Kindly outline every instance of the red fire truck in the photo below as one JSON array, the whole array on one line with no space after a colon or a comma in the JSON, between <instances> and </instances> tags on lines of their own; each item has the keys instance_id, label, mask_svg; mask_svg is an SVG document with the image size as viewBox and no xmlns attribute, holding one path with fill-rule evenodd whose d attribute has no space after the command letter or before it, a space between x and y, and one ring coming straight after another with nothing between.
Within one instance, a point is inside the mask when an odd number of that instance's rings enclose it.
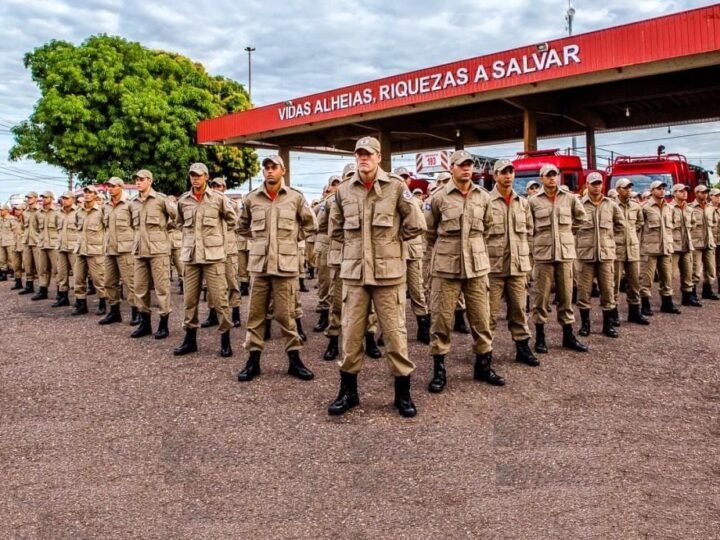
<instances>
[{"instance_id":1,"label":"red fire truck","mask_svg":"<svg viewBox=\"0 0 720 540\"><path fill-rule=\"evenodd\" d=\"M531 179L540 182L539 171L544 164L554 164L560 172L559 184L568 186L569 190L573 192L580 192L584 186L585 174L579 156L561 154L558 148L552 149L522 152L518 152L518 157L512 162L516 172L514 186L515 191L522 195L526 194L526 185Z\"/></svg>"}]
</instances>

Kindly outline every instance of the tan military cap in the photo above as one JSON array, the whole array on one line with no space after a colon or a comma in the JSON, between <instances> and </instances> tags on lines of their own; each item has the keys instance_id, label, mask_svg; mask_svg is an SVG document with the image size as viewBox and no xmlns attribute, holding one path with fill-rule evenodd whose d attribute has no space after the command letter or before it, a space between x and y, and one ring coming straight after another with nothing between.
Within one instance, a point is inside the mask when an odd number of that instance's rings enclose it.
<instances>
[{"instance_id":1,"label":"tan military cap","mask_svg":"<svg viewBox=\"0 0 720 540\"><path fill-rule=\"evenodd\" d=\"M108 185L122 187L124 184L123 180L118 177L111 177L107 182Z\"/></svg>"},{"instance_id":2,"label":"tan military cap","mask_svg":"<svg viewBox=\"0 0 720 540\"><path fill-rule=\"evenodd\" d=\"M620 178L616 183L616 188L623 188L632 187L633 183L627 178Z\"/></svg>"},{"instance_id":3,"label":"tan military cap","mask_svg":"<svg viewBox=\"0 0 720 540\"><path fill-rule=\"evenodd\" d=\"M54 199L55 197L53 192L49 191L46 191L42 193L42 197L45 198L49 198L47 197Z\"/></svg>"},{"instance_id":4,"label":"tan military cap","mask_svg":"<svg viewBox=\"0 0 720 540\"><path fill-rule=\"evenodd\" d=\"M376 138L372 137L364 137L356 141L355 152L362 149L370 153L379 154L381 151L381 147L380 143Z\"/></svg>"},{"instance_id":5,"label":"tan military cap","mask_svg":"<svg viewBox=\"0 0 720 540\"><path fill-rule=\"evenodd\" d=\"M706 185L700 184L694 188L694 192L696 193L709 191L709 189Z\"/></svg>"},{"instance_id":6,"label":"tan military cap","mask_svg":"<svg viewBox=\"0 0 720 540\"><path fill-rule=\"evenodd\" d=\"M395 174L399 176L410 176L410 171L405 167L398 167L392 172Z\"/></svg>"},{"instance_id":7,"label":"tan military cap","mask_svg":"<svg viewBox=\"0 0 720 540\"><path fill-rule=\"evenodd\" d=\"M568 193L571 191L567 185L560 185L558 189L561 191Z\"/></svg>"},{"instance_id":8,"label":"tan military cap","mask_svg":"<svg viewBox=\"0 0 720 540\"><path fill-rule=\"evenodd\" d=\"M413 195L421 195L423 194L423 190L419 188L415 188L412 192Z\"/></svg>"},{"instance_id":9,"label":"tan military cap","mask_svg":"<svg viewBox=\"0 0 720 540\"><path fill-rule=\"evenodd\" d=\"M150 171L145 169L142 169L138 171L131 177L134 178L146 178L150 180L153 180L153 176L151 172Z\"/></svg>"},{"instance_id":10,"label":"tan military cap","mask_svg":"<svg viewBox=\"0 0 720 540\"><path fill-rule=\"evenodd\" d=\"M674 193L680 191L685 191L688 189L687 188L684 184L680 183L676 184L674 184L672 188L672 193Z\"/></svg>"},{"instance_id":11,"label":"tan military cap","mask_svg":"<svg viewBox=\"0 0 720 540\"><path fill-rule=\"evenodd\" d=\"M340 183L342 179L341 176L337 175L332 175L328 180L327 185L330 186L336 183Z\"/></svg>"},{"instance_id":12,"label":"tan military cap","mask_svg":"<svg viewBox=\"0 0 720 540\"><path fill-rule=\"evenodd\" d=\"M355 163L349 163L344 166L342 173L342 176L344 179L354 174L356 168Z\"/></svg>"},{"instance_id":13,"label":"tan military cap","mask_svg":"<svg viewBox=\"0 0 720 540\"><path fill-rule=\"evenodd\" d=\"M73 193L69 191L65 191L61 196L61 198L72 199L76 198L75 197Z\"/></svg>"},{"instance_id":14,"label":"tan military cap","mask_svg":"<svg viewBox=\"0 0 720 540\"><path fill-rule=\"evenodd\" d=\"M514 170L514 167L512 161L508 159L498 159L495 163L493 167L493 173L497 173L503 170L508 167L512 167Z\"/></svg>"},{"instance_id":15,"label":"tan military cap","mask_svg":"<svg viewBox=\"0 0 720 540\"><path fill-rule=\"evenodd\" d=\"M192 164L189 168L189 174L194 173L198 175L209 175L209 172L207 166L203 163L197 162Z\"/></svg>"},{"instance_id":16,"label":"tan military cap","mask_svg":"<svg viewBox=\"0 0 720 540\"><path fill-rule=\"evenodd\" d=\"M26 198L38 198L38 193L33 191L30 191L26 196Z\"/></svg>"},{"instance_id":17,"label":"tan military cap","mask_svg":"<svg viewBox=\"0 0 720 540\"><path fill-rule=\"evenodd\" d=\"M652 190L658 188L665 188L668 186L665 182L658 180L652 182L650 186L650 190Z\"/></svg>"},{"instance_id":18,"label":"tan military cap","mask_svg":"<svg viewBox=\"0 0 720 540\"><path fill-rule=\"evenodd\" d=\"M539 188L540 187L540 183L536 180L529 180L526 185L526 190L528 190L532 187L534 186Z\"/></svg>"},{"instance_id":19,"label":"tan military cap","mask_svg":"<svg viewBox=\"0 0 720 540\"><path fill-rule=\"evenodd\" d=\"M587 184L601 183L603 182L603 178L601 173L597 172L592 172L587 175L586 180Z\"/></svg>"},{"instance_id":20,"label":"tan military cap","mask_svg":"<svg viewBox=\"0 0 720 540\"><path fill-rule=\"evenodd\" d=\"M713 196L715 196L720 195L720 189L716 188L712 188L710 191L710 195Z\"/></svg>"},{"instance_id":21,"label":"tan military cap","mask_svg":"<svg viewBox=\"0 0 720 540\"><path fill-rule=\"evenodd\" d=\"M83 191L84 192L90 192L97 193L98 191L96 187L96 186L91 184L91 185L84 186Z\"/></svg>"},{"instance_id":22,"label":"tan military cap","mask_svg":"<svg viewBox=\"0 0 720 540\"><path fill-rule=\"evenodd\" d=\"M468 161L474 162L474 158L470 153L465 150L457 150L450 156L450 161L451 165L459 165Z\"/></svg>"},{"instance_id":23,"label":"tan military cap","mask_svg":"<svg viewBox=\"0 0 720 540\"><path fill-rule=\"evenodd\" d=\"M436 182L440 182L448 180L453 177L452 176L449 172L442 172L440 173L439 173L435 180Z\"/></svg>"},{"instance_id":24,"label":"tan military cap","mask_svg":"<svg viewBox=\"0 0 720 540\"><path fill-rule=\"evenodd\" d=\"M551 164L545 164L540 168L539 175L542 176L546 176L549 172L553 171L557 174L559 174L559 170L555 165Z\"/></svg>"},{"instance_id":25,"label":"tan military cap","mask_svg":"<svg viewBox=\"0 0 720 540\"><path fill-rule=\"evenodd\" d=\"M210 181L210 185L216 185L224 187L226 187L226 182L224 178L222 177L215 177Z\"/></svg>"},{"instance_id":26,"label":"tan military cap","mask_svg":"<svg viewBox=\"0 0 720 540\"><path fill-rule=\"evenodd\" d=\"M610 198L616 199L618 196L617 190L615 189L610 189L608 192L607 196Z\"/></svg>"},{"instance_id":27,"label":"tan military cap","mask_svg":"<svg viewBox=\"0 0 720 540\"><path fill-rule=\"evenodd\" d=\"M278 155L272 155L265 157L262 161L262 166L264 167L267 162L271 162L285 169L285 165L283 159Z\"/></svg>"}]
</instances>

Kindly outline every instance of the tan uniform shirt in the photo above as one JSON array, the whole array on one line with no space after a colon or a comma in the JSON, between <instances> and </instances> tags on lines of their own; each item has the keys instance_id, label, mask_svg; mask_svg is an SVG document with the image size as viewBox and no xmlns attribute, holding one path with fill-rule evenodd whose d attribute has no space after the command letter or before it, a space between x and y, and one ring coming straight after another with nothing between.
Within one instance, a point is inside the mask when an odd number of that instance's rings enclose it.
<instances>
[{"instance_id":1,"label":"tan uniform shirt","mask_svg":"<svg viewBox=\"0 0 720 540\"><path fill-rule=\"evenodd\" d=\"M333 238L343 243L340 275L348 284L383 286L398 285L406 282L406 265L402 257L402 243L425 232L425 224L418 206L412 202L412 195L401 177L386 172L379 168L370 191L366 188L357 172L346 182L340 184L335 195L336 203L332 206L330 217Z\"/></svg>"},{"instance_id":2,"label":"tan uniform shirt","mask_svg":"<svg viewBox=\"0 0 720 540\"><path fill-rule=\"evenodd\" d=\"M673 212L667 202L662 202L662 206L659 206L655 199L651 197L643 206L644 225L642 230L641 243L641 252L644 255L655 256L672 255L673 251Z\"/></svg>"},{"instance_id":3,"label":"tan uniform shirt","mask_svg":"<svg viewBox=\"0 0 720 540\"><path fill-rule=\"evenodd\" d=\"M72 207L69 213L62 209L58 211L60 223L60 230L58 247L61 252L76 252L78 237L78 231L76 217L76 208Z\"/></svg>"},{"instance_id":4,"label":"tan uniform shirt","mask_svg":"<svg viewBox=\"0 0 720 540\"><path fill-rule=\"evenodd\" d=\"M318 204L314 209L317 219L318 225L318 229L315 240L315 247L316 253L320 254L324 251L329 249L330 245L329 226L329 210L333 200L334 200L334 194L331 194Z\"/></svg>"},{"instance_id":5,"label":"tan uniform shirt","mask_svg":"<svg viewBox=\"0 0 720 540\"><path fill-rule=\"evenodd\" d=\"M36 213L36 217L39 231L38 246L39 248L48 250L57 248L60 227L58 211L54 208L47 209L43 208Z\"/></svg>"},{"instance_id":6,"label":"tan uniform shirt","mask_svg":"<svg viewBox=\"0 0 720 540\"><path fill-rule=\"evenodd\" d=\"M0 217L0 246L5 247L9 247L15 250L16 246L16 241L17 230L19 229L20 225L17 219L11 215L4 217Z\"/></svg>"},{"instance_id":7,"label":"tan uniform shirt","mask_svg":"<svg viewBox=\"0 0 720 540\"><path fill-rule=\"evenodd\" d=\"M491 269L485 239L489 234L493 221L493 215L490 205L490 196L487 191L473 183L465 197L452 180L448 184L434 193L430 205L430 211L426 213L427 233L428 244L433 250L431 276L449 279L464 279L480 277L488 274Z\"/></svg>"},{"instance_id":8,"label":"tan uniform shirt","mask_svg":"<svg viewBox=\"0 0 720 540\"><path fill-rule=\"evenodd\" d=\"M179 198L177 205L177 222L182 224L182 244L181 259L184 263L193 264L208 264L226 261L226 235L235 236L234 229L237 217L234 203L222 193L210 189L206 189L199 202L193 195L191 190L185 193Z\"/></svg>"},{"instance_id":9,"label":"tan uniform shirt","mask_svg":"<svg viewBox=\"0 0 720 540\"><path fill-rule=\"evenodd\" d=\"M694 225L691 231L691 237L693 248L697 250L714 249L716 245L714 234L714 230L717 226L717 215L714 208L711 204L707 203L702 208L697 200L689 204L689 206L693 214L694 221Z\"/></svg>"},{"instance_id":10,"label":"tan uniform shirt","mask_svg":"<svg viewBox=\"0 0 720 540\"><path fill-rule=\"evenodd\" d=\"M139 258L145 258L170 255L171 245L168 230L168 222L176 218L176 213L174 205L166 195L151 189L144 201L140 199L139 195L133 198L130 203L133 219L133 227L135 231L135 237L132 253Z\"/></svg>"},{"instance_id":11,"label":"tan uniform shirt","mask_svg":"<svg viewBox=\"0 0 720 540\"><path fill-rule=\"evenodd\" d=\"M420 235L403 243L403 257L407 260L422 260L424 256L425 244L425 240L424 235ZM422 215L423 209L423 203L417 197L413 196L411 202L416 205L418 210Z\"/></svg>"},{"instance_id":12,"label":"tan uniform shirt","mask_svg":"<svg viewBox=\"0 0 720 540\"><path fill-rule=\"evenodd\" d=\"M694 248L691 237L690 232L695 226L695 220L693 212L686 202L682 209L674 199L669 204L672 211L673 227L673 243L674 251L680 253L692 251Z\"/></svg>"},{"instance_id":13,"label":"tan uniform shirt","mask_svg":"<svg viewBox=\"0 0 720 540\"><path fill-rule=\"evenodd\" d=\"M129 201L123 196L117 204L113 206L112 201L105 206L105 225L106 229L105 246L105 254L114 256L132 252L135 233L133 226L132 213Z\"/></svg>"},{"instance_id":14,"label":"tan uniform shirt","mask_svg":"<svg viewBox=\"0 0 720 540\"><path fill-rule=\"evenodd\" d=\"M37 219L37 208L28 208L23 213L23 241L25 245L34 247L38 245L40 237L39 227Z\"/></svg>"},{"instance_id":15,"label":"tan uniform shirt","mask_svg":"<svg viewBox=\"0 0 720 540\"><path fill-rule=\"evenodd\" d=\"M528 202L525 198L521 197L513 190L508 204L505 197L494 187L490 194L490 204L492 212L492 223L487 240L487 244L490 266L490 273L503 277L524 275L532 269L530 259L528 237L533 231L533 221Z\"/></svg>"},{"instance_id":16,"label":"tan uniform shirt","mask_svg":"<svg viewBox=\"0 0 720 540\"><path fill-rule=\"evenodd\" d=\"M712 228L714 241L716 246L720 246L720 207L715 207L713 204L712 208L713 218L713 224Z\"/></svg>"},{"instance_id":17,"label":"tan uniform shirt","mask_svg":"<svg viewBox=\"0 0 720 540\"><path fill-rule=\"evenodd\" d=\"M223 224L225 243L225 249L226 255L238 255L238 236L236 232L236 226L240 210L239 204L237 202L223 194L233 212L234 216L232 224L228 224L227 220L223 220Z\"/></svg>"},{"instance_id":18,"label":"tan uniform shirt","mask_svg":"<svg viewBox=\"0 0 720 540\"><path fill-rule=\"evenodd\" d=\"M587 218L583 205L578 201L574 195L558 190L553 201L543 189L528 200L534 222L533 247L533 260L538 263L567 262L576 259L575 240L573 233L573 227L579 227Z\"/></svg>"},{"instance_id":19,"label":"tan uniform shirt","mask_svg":"<svg viewBox=\"0 0 720 540\"><path fill-rule=\"evenodd\" d=\"M636 262L640 260L640 247L639 234L643 228L644 220L644 216L641 205L629 199L627 203L618 200L617 204L623 214L626 226L620 231L615 234L616 254L616 259L620 261Z\"/></svg>"},{"instance_id":20,"label":"tan uniform shirt","mask_svg":"<svg viewBox=\"0 0 720 540\"><path fill-rule=\"evenodd\" d=\"M317 229L317 221L302 192L284 184L283 182L274 200L269 196L264 183L246 196L240 216L238 230L241 235L252 238L249 254L248 271L259 276L275 276L294 277L299 275L299 240Z\"/></svg>"},{"instance_id":21,"label":"tan uniform shirt","mask_svg":"<svg viewBox=\"0 0 720 540\"><path fill-rule=\"evenodd\" d=\"M625 222L622 211L614 201L607 197L603 197L597 205L593 203L588 195L580 199L588 219L576 228L576 247L578 259L587 262L607 262L616 260L616 250L615 235L622 233L625 229Z\"/></svg>"},{"instance_id":22,"label":"tan uniform shirt","mask_svg":"<svg viewBox=\"0 0 720 540\"><path fill-rule=\"evenodd\" d=\"M76 253L85 256L98 256L104 254L104 243L105 229L104 208L96 203L93 207L89 209L84 206L75 212L76 227L79 232Z\"/></svg>"}]
</instances>

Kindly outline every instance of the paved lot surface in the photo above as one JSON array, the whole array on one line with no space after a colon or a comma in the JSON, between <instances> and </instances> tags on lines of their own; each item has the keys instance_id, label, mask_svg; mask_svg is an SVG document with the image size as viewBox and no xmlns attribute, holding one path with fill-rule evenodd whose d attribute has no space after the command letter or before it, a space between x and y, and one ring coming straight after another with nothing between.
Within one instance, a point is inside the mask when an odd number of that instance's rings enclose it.
<instances>
[{"instance_id":1,"label":"paved lot surface","mask_svg":"<svg viewBox=\"0 0 720 540\"><path fill-rule=\"evenodd\" d=\"M619 340L599 336L599 312L595 312L590 355L562 351L558 325L548 325L550 352L537 369L516 365L508 333L503 327L495 351L497 370L509 380L503 389L472 382L470 337L455 335L455 348L449 359L449 388L439 396L427 393L431 362L426 347L412 340L409 348L419 368L414 380L414 397L420 415L411 421L400 418L391 406L392 382L383 360L368 360L360 379L362 407L341 418L329 418L325 408L337 393L337 365L317 360L327 341L313 332L303 355L317 375L309 384L288 377L281 344L270 343L263 358L263 376L244 386L234 379L244 360L241 344L245 329L233 330L234 358L220 359L215 332L201 331L201 354L177 359L170 352L181 340L181 297L175 293L169 340L130 340L127 322L100 330L97 316L69 317L69 308L50 309L49 302L32 302L9 291L10 283L0 283L2 330L0 336L0 527L5 538L143 537L148 538L537 538L717 538L720 534L720 301L699 309L685 308L682 316L656 315L649 330L624 323ZM304 295L306 331L315 323L315 291Z\"/></svg>"}]
</instances>

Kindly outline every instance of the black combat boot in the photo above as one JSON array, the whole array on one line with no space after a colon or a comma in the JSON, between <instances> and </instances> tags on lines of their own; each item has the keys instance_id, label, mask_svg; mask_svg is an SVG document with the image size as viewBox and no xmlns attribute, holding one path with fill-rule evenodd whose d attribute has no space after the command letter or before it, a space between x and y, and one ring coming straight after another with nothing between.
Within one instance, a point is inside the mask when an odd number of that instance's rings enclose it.
<instances>
[{"instance_id":1,"label":"black combat boot","mask_svg":"<svg viewBox=\"0 0 720 540\"><path fill-rule=\"evenodd\" d=\"M97 315L102 315L106 313L107 311L107 306L106 299L104 298L100 298L98 304L98 306L95 313Z\"/></svg>"},{"instance_id":2,"label":"black combat boot","mask_svg":"<svg viewBox=\"0 0 720 540\"><path fill-rule=\"evenodd\" d=\"M77 299L76 302L75 309L71 313L72 316L77 316L89 313L88 312L87 303L86 299Z\"/></svg>"},{"instance_id":3,"label":"black combat boot","mask_svg":"<svg viewBox=\"0 0 720 540\"><path fill-rule=\"evenodd\" d=\"M151 312L140 312L140 316L141 320L140 325L131 333L130 337L134 338L138 338L150 335L152 334L151 317Z\"/></svg>"},{"instance_id":4,"label":"black combat boot","mask_svg":"<svg viewBox=\"0 0 720 540\"><path fill-rule=\"evenodd\" d=\"M264 322L264 341L267 341L271 339L271 329L272 319L268 319L266 318Z\"/></svg>"},{"instance_id":5,"label":"black combat boot","mask_svg":"<svg viewBox=\"0 0 720 540\"><path fill-rule=\"evenodd\" d=\"M95 287L92 279L88 278L87 281L87 295L95 295L96 293L96 289Z\"/></svg>"},{"instance_id":6,"label":"black combat boot","mask_svg":"<svg viewBox=\"0 0 720 540\"><path fill-rule=\"evenodd\" d=\"M32 301L36 301L41 300L48 299L48 288L46 287L40 286L38 292L34 294L31 298Z\"/></svg>"},{"instance_id":7,"label":"black combat boot","mask_svg":"<svg viewBox=\"0 0 720 540\"><path fill-rule=\"evenodd\" d=\"M55 302L50 306L54 308L56 307L69 306L70 304L68 296L68 290L63 292L58 292Z\"/></svg>"},{"instance_id":8,"label":"black combat boot","mask_svg":"<svg viewBox=\"0 0 720 540\"><path fill-rule=\"evenodd\" d=\"M458 333L465 334L469 334L470 332L465 322L464 314L464 310L455 310L454 314L455 316L454 325L453 330Z\"/></svg>"},{"instance_id":9,"label":"black combat boot","mask_svg":"<svg viewBox=\"0 0 720 540\"><path fill-rule=\"evenodd\" d=\"M408 418L416 416L417 410L411 398L410 391L410 376L395 376L395 394L394 405L398 410L401 416Z\"/></svg>"},{"instance_id":10,"label":"black combat boot","mask_svg":"<svg viewBox=\"0 0 720 540\"><path fill-rule=\"evenodd\" d=\"M248 359L244 368L238 374L238 382L248 382L261 374L260 361L261 351L253 350L255 351L250 351Z\"/></svg>"},{"instance_id":11,"label":"black combat boot","mask_svg":"<svg viewBox=\"0 0 720 540\"><path fill-rule=\"evenodd\" d=\"M505 386L505 379L502 377L497 375L491 367L492 359L492 352L481 354L476 354L474 369L474 379L485 382L491 385L498 386Z\"/></svg>"},{"instance_id":12,"label":"black combat boot","mask_svg":"<svg viewBox=\"0 0 720 540\"><path fill-rule=\"evenodd\" d=\"M303 363L300 358L298 350L290 350L288 354L289 365L288 370L288 374L299 379L307 381L313 379L314 375Z\"/></svg>"},{"instance_id":13,"label":"black combat boot","mask_svg":"<svg viewBox=\"0 0 720 540\"><path fill-rule=\"evenodd\" d=\"M307 271L307 275L308 279L312 279L311 280L315 278L315 268L311 266L309 266Z\"/></svg>"},{"instance_id":14,"label":"black combat boot","mask_svg":"<svg viewBox=\"0 0 720 540\"><path fill-rule=\"evenodd\" d=\"M122 322L122 318L120 308L120 304L110 305L110 309L108 314L98 322L101 325L106 325L119 322Z\"/></svg>"},{"instance_id":15,"label":"black combat boot","mask_svg":"<svg viewBox=\"0 0 720 540\"><path fill-rule=\"evenodd\" d=\"M328 327L329 323L329 309L320 309L320 316L318 322L313 329L314 332L322 332Z\"/></svg>"},{"instance_id":16,"label":"black combat boot","mask_svg":"<svg viewBox=\"0 0 720 540\"><path fill-rule=\"evenodd\" d=\"M174 356L180 356L196 352L198 351L197 340L197 328L187 328L185 331L185 336L183 341L181 345L174 349Z\"/></svg>"},{"instance_id":17,"label":"black combat boot","mask_svg":"<svg viewBox=\"0 0 720 540\"><path fill-rule=\"evenodd\" d=\"M516 349L516 361L525 364L529 366L535 367L540 365L540 363L534 355L529 345L529 339L524 339L526 340L515 341Z\"/></svg>"},{"instance_id":18,"label":"black combat boot","mask_svg":"<svg viewBox=\"0 0 720 540\"><path fill-rule=\"evenodd\" d=\"M20 295L25 295L30 294L35 292L34 287L34 282L27 279L26 283L25 288L18 293Z\"/></svg>"},{"instance_id":19,"label":"black combat boot","mask_svg":"<svg viewBox=\"0 0 720 540\"><path fill-rule=\"evenodd\" d=\"M178 284L179 286L179 293L182 295L184 295L184 284L182 279L180 279Z\"/></svg>"},{"instance_id":20,"label":"black combat boot","mask_svg":"<svg viewBox=\"0 0 720 540\"><path fill-rule=\"evenodd\" d=\"M535 345L535 352L540 354L544 354L548 352L548 349L546 344L545 335L544 324L536 324L535 327L536 332Z\"/></svg>"},{"instance_id":21,"label":"black combat boot","mask_svg":"<svg viewBox=\"0 0 720 540\"><path fill-rule=\"evenodd\" d=\"M700 307L702 305L700 302L700 300L697 294L697 290L696 286L693 286L693 288L691 291L691 295L692 297L700 306L696 306L696 307Z\"/></svg>"},{"instance_id":22,"label":"black combat boot","mask_svg":"<svg viewBox=\"0 0 720 540\"><path fill-rule=\"evenodd\" d=\"M590 309L580 309L581 321L581 326L579 332L579 336L589 336L591 331L590 316Z\"/></svg>"},{"instance_id":23,"label":"black combat boot","mask_svg":"<svg viewBox=\"0 0 720 540\"><path fill-rule=\"evenodd\" d=\"M308 288L306 287L304 278L299 278L299 286L300 284L299 291L302 292L310 292Z\"/></svg>"},{"instance_id":24,"label":"black combat boot","mask_svg":"<svg viewBox=\"0 0 720 540\"><path fill-rule=\"evenodd\" d=\"M666 295L661 295L661 313L677 314L681 314L681 311L674 305L673 301L673 297L669 295L665 296Z\"/></svg>"},{"instance_id":25,"label":"black combat boot","mask_svg":"<svg viewBox=\"0 0 720 540\"><path fill-rule=\"evenodd\" d=\"M296 320L295 318L296 326L296 330L301 341L305 342L307 341L307 337L305 333L304 332L302 324L302 320L301 318L297 318Z\"/></svg>"},{"instance_id":26,"label":"black combat boot","mask_svg":"<svg viewBox=\"0 0 720 540\"><path fill-rule=\"evenodd\" d=\"M617 306L611 310L610 311L611 316L610 317L610 321L612 325L616 327L620 327L621 323L619 314Z\"/></svg>"},{"instance_id":27,"label":"black combat boot","mask_svg":"<svg viewBox=\"0 0 720 540\"><path fill-rule=\"evenodd\" d=\"M369 333L365 335L365 354L371 358L377 359L382 357L382 353L377 344L375 340L374 334Z\"/></svg>"},{"instance_id":28,"label":"black combat boot","mask_svg":"<svg viewBox=\"0 0 720 540\"><path fill-rule=\"evenodd\" d=\"M681 291L681 305L686 306L698 307L702 307L702 305L697 298L693 295L693 291Z\"/></svg>"},{"instance_id":29,"label":"black combat boot","mask_svg":"<svg viewBox=\"0 0 720 540\"><path fill-rule=\"evenodd\" d=\"M720 300L720 296L714 292L710 283L704 283L702 291L702 298L712 300Z\"/></svg>"},{"instance_id":30,"label":"black combat boot","mask_svg":"<svg viewBox=\"0 0 720 540\"><path fill-rule=\"evenodd\" d=\"M338 343L339 339L338 336L329 336L328 344L323 356L323 360L330 361L335 360L339 354L339 350Z\"/></svg>"},{"instance_id":31,"label":"black combat boot","mask_svg":"<svg viewBox=\"0 0 720 540\"><path fill-rule=\"evenodd\" d=\"M607 337L616 338L620 336L616 328L612 323L612 315L613 315L611 310L603 311L603 324L602 333Z\"/></svg>"},{"instance_id":32,"label":"black combat boot","mask_svg":"<svg viewBox=\"0 0 720 540\"><path fill-rule=\"evenodd\" d=\"M328 408L328 415L341 415L360 404L357 386L357 374L340 371L340 378L341 380L339 393L336 399L332 402Z\"/></svg>"},{"instance_id":33,"label":"black combat boot","mask_svg":"<svg viewBox=\"0 0 720 540\"><path fill-rule=\"evenodd\" d=\"M646 318L642 312L641 313L640 305L634 304L636 305L628 305L628 322L634 323L642 325L649 325L650 321Z\"/></svg>"},{"instance_id":34,"label":"black combat boot","mask_svg":"<svg viewBox=\"0 0 720 540\"><path fill-rule=\"evenodd\" d=\"M241 296L248 296L249 294L249 283L243 281L240 285L240 292Z\"/></svg>"},{"instance_id":35,"label":"black combat boot","mask_svg":"<svg viewBox=\"0 0 720 540\"><path fill-rule=\"evenodd\" d=\"M440 393L446 387L446 371L444 362L445 360L445 355L433 355L433 376L429 384L428 390L432 393Z\"/></svg>"},{"instance_id":36,"label":"black combat boot","mask_svg":"<svg viewBox=\"0 0 720 540\"><path fill-rule=\"evenodd\" d=\"M168 323L169 319L169 314L165 314L167 315L162 315L161 314L157 332L153 335L155 339L163 339L168 337L169 335Z\"/></svg>"},{"instance_id":37,"label":"black combat boot","mask_svg":"<svg viewBox=\"0 0 720 540\"><path fill-rule=\"evenodd\" d=\"M225 358L233 356L233 350L232 352L230 332L231 331L227 330L221 334L221 342L220 355Z\"/></svg>"},{"instance_id":38,"label":"black combat boot","mask_svg":"<svg viewBox=\"0 0 720 540\"><path fill-rule=\"evenodd\" d=\"M142 319L140 315L140 313L137 307L131 307L131 317L130 326L136 326L142 323Z\"/></svg>"},{"instance_id":39,"label":"black combat boot","mask_svg":"<svg viewBox=\"0 0 720 540\"><path fill-rule=\"evenodd\" d=\"M418 341L424 344L429 345L430 341L430 326L431 324L430 315L425 315L417 317L417 335L416 337Z\"/></svg>"},{"instance_id":40,"label":"black combat boot","mask_svg":"<svg viewBox=\"0 0 720 540\"><path fill-rule=\"evenodd\" d=\"M2 270L0 270L0 281L8 281L7 274L7 272Z\"/></svg>"},{"instance_id":41,"label":"black combat boot","mask_svg":"<svg viewBox=\"0 0 720 540\"><path fill-rule=\"evenodd\" d=\"M217 313L214 308L210 308L207 316L206 320L201 323L201 328L208 328L219 325L219 321L217 317Z\"/></svg>"},{"instance_id":42,"label":"black combat boot","mask_svg":"<svg viewBox=\"0 0 720 540\"><path fill-rule=\"evenodd\" d=\"M588 352L588 346L578 341L574 335L573 330L572 324L567 324L562 326L563 330L563 338L562 347L570 349L579 352Z\"/></svg>"},{"instance_id":43,"label":"black combat boot","mask_svg":"<svg viewBox=\"0 0 720 540\"><path fill-rule=\"evenodd\" d=\"M652 317L654 314L651 303L650 297L641 297L641 314L646 317Z\"/></svg>"},{"instance_id":44,"label":"black combat boot","mask_svg":"<svg viewBox=\"0 0 720 540\"><path fill-rule=\"evenodd\" d=\"M22 278L16 276L14 285L9 289L12 290L21 290L24 288L22 282Z\"/></svg>"},{"instance_id":45,"label":"black combat boot","mask_svg":"<svg viewBox=\"0 0 720 540\"><path fill-rule=\"evenodd\" d=\"M240 307L233 307L232 310L231 318L233 326L233 327L237 328L241 326L241 324Z\"/></svg>"}]
</instances>

